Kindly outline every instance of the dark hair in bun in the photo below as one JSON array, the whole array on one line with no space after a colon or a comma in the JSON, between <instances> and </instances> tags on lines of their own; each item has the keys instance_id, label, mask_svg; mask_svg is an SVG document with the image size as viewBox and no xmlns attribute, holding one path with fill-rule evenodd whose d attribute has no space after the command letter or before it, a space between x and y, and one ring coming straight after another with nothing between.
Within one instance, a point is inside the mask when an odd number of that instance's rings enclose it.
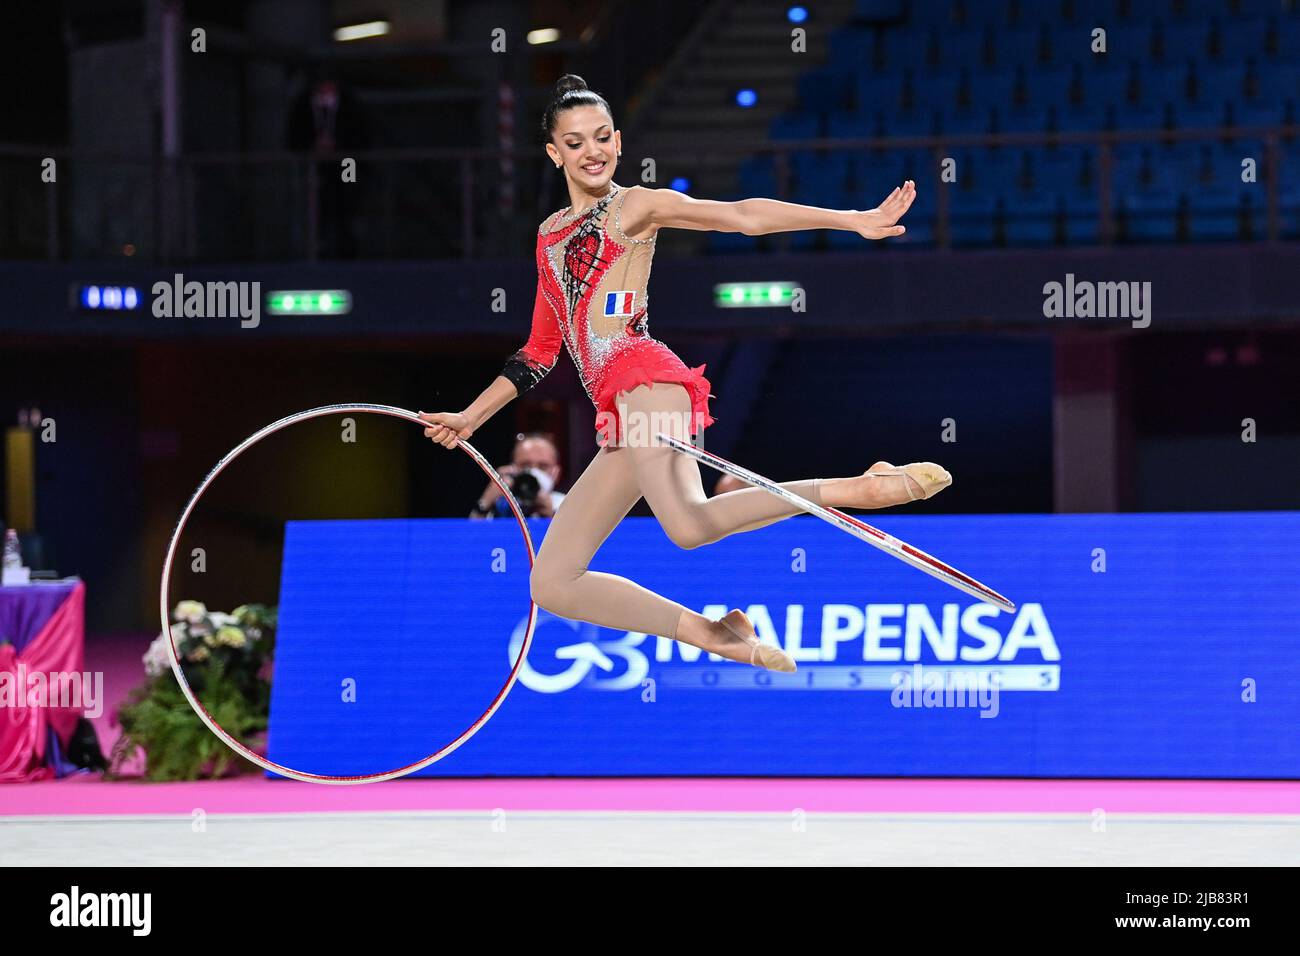
<instances>
[{"instance_id":1,"label":"dark hair in bun","mask_svg":"<svg viewBox=\"0 0 1300 956\"><path fill-rule=\"evenodd\" d=\"M563 111L580 106L599 106L612 116L612 110L603 96L589 89L582 77L572 74L565 74L556 81L551 100L544 112L541 127L543 144L551 140L558 116Z\"/></svg>"}]
</instances>

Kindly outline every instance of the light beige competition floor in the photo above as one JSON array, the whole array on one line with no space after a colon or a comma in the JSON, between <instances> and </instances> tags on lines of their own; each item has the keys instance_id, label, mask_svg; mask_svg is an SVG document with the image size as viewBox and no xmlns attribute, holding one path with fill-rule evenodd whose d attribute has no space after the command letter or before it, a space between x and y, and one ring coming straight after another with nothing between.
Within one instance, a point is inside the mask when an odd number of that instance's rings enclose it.
<instances>
[{"instance_id":1,"label":"light beige competition floor","mask_svg":"<svg viewBox=\"0 0 1300 956\"><path fill-rule=\"evenodd\" d=\"M1085 814L698 813L481 811L216 814L202 816L118 815L0 817L0 865L484 865L1132 865L1225 866L1292 865L1300 864L1300 815L1167 815L1109 814L1103 831Z\"/></svg>"}]
</instances>

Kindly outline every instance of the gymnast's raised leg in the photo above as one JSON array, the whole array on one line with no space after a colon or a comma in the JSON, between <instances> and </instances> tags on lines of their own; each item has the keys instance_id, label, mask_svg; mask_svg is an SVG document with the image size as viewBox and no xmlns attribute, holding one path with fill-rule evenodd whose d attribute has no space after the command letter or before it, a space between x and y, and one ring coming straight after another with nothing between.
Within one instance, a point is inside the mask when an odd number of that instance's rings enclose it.
<instances>
[{"instance_id":1,"label":"gymnast's raised leg","mask_svg":"<svg viewBox=\"0 0 1300 956\"><path fill-rule=\"evenodd\" d=\"M611 627L667 636L731 659L789 671L794 665L777 648L756 648L752 626L738 609L716 622L619 576L586 570L593 554L642 495L671 539L683 548L695 548L738 532L753 530L802 512L798 508L759 489L742 489L710 498L704 492L698 464L663 445L630 441L626 446L602 448L576 483L550 524L532 574L532 595L539 605L558 615ZM898 470L880 461L862 475L849 478L807 479L783 483L784 487L819 504L835 507L880 508L932 494L952 480L949 476ZM625 421L654 421L655 428L688 438L691 404L685 387L674 383L655 383L619 393L617 401ZM628 427L627 434L637 435L636 427Z\"/></svg>"}]
</instances>

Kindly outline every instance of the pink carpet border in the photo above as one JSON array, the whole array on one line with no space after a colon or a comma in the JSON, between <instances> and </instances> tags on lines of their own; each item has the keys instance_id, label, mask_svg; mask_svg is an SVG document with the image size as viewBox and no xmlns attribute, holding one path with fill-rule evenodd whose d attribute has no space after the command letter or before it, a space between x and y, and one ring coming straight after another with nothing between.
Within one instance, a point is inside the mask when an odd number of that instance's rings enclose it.
<instances>
[{"instance_id":1,"label":"pink carpet border","mask_svg":"<svg viewBox=\"0 0 1300 956\"><path fill-rule=\"evenodd\" d=\"M788 812L797 807L810 812L856 813L1088 813L1099 807L1110 813L1159 814L1300 814L1300 781L1223 781L713 778L665 779L418 779L348 787L334 787L256 777L189 783L155 784L132 781L106 782L93 775L0 787L0 816L155 814L189 814L198 807L209 813L255 813L489 811L498 807L517 811L710 812Z\"/></svg>"}]
</instances>

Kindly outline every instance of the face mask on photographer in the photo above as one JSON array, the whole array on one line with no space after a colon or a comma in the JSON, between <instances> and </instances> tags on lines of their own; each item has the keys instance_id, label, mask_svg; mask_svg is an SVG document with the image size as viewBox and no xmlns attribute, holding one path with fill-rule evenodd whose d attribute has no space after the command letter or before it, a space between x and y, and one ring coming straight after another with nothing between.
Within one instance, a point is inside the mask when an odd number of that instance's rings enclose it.
<instances>
[{"instance_id":1,"label":"face mask on photographer","mask_svg":"<svg viewBox=\"0 0 1300 956\"><path fill-rule=\"evenodd\" d=\"M536 477L541 492L549 492L553 490L554 486L554 481L549 473L536 467L527 469L527 473Z\"/></svg>"}]
</instances>

